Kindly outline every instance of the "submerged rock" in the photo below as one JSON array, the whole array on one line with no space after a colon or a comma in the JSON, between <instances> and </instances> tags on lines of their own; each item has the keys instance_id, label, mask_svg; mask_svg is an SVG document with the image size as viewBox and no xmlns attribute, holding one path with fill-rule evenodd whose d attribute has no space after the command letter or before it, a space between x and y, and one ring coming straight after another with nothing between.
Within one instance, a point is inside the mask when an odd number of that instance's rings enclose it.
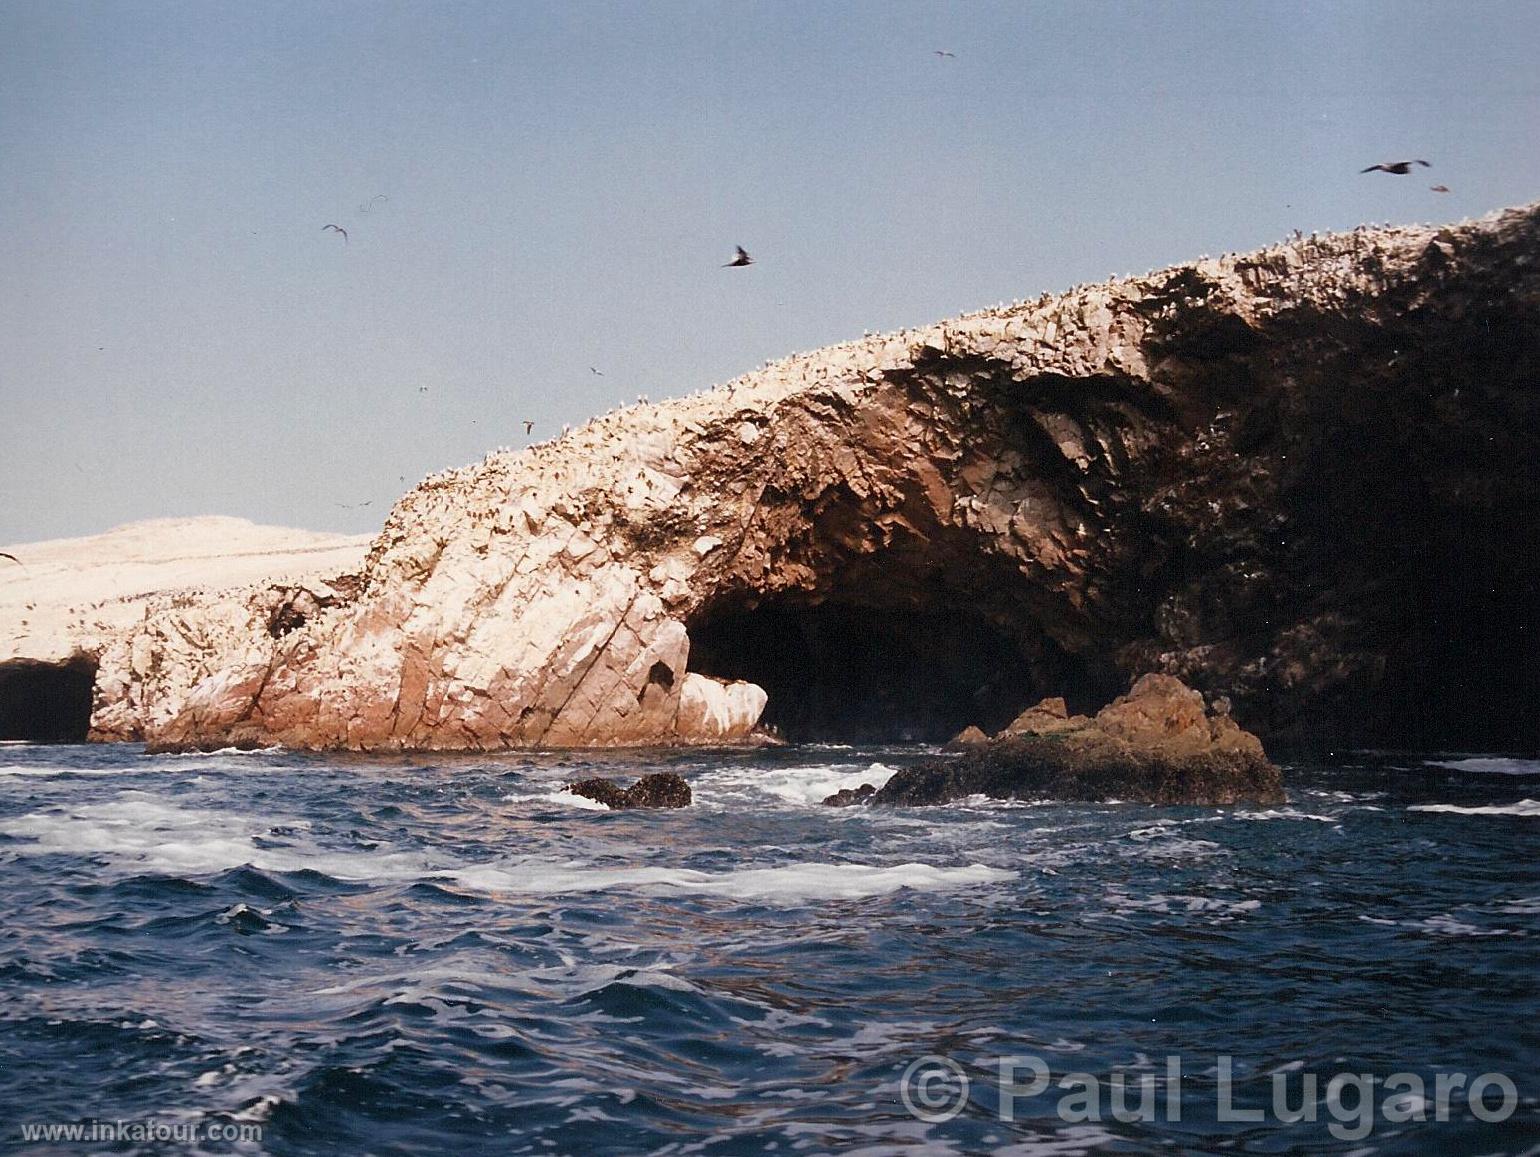
<instances>
[{"instance_id":1,"label":"submerged rock","mask_svg":"<svg viewBox=\"0 0 1540 1157\"><path fill-rule=\"evenodd\" d=\"M1062 700L1048 701L1048 709L1032 708L988 744L953 758L928 761L898 772L866 800L873 805L936 805L978 794L1000 799L1113 800L1158 804L1223 805L1243 803L1281 803L1284 799L1279 771L1266 757L1260 741L1226 716L1205 711L1202 697L1173 677L1150 673L1138 680L1130 691L1090 718L1061 712ZM831 797L823 802L836 806L858 801Z\"/></svg>"},{"instance_id":2,"label":"submerged rock","mask_svg":"<svg viewBox=\"0 0 1540 1157\"><path fill-rule=\"evenodd\" d=\"M663 772L648 774L624 790L613 781L599 776L568 784L565 790L603 804L615 810L631 808L678 808L691 806L692 792L687 782L676 773Z\"/></svg>"},{"instance_id":3,"label":"submerged rock","mask_svg":"<svg viewBox=\"0 0 1540 1157\"><path fill-rule=\"evenodd\" d=\"M844 807L868 802L877 790L875 786L869 783L864 783L854 788L845 788L827 797L821 801L824 806Z\"/></svg>"}]
</instances>

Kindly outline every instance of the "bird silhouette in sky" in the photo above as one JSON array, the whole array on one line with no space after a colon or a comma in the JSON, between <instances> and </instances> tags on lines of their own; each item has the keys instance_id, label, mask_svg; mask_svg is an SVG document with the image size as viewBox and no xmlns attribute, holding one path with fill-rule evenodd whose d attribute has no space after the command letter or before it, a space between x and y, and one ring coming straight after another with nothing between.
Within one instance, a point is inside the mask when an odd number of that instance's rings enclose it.
<instances>
[{"instance_id":1,"label":"bird silhouette in sky","mask_svg":"<svg viewBox=\"0 0 1540 1157\"><path fill-rule=\"evenodd\" d=\"M753 263L753 259L743 247L740 245L736 247L736 255L733 261L725 264L724 268L748 266Z\"/></svg>"},{"instance_id":2,"label":"bird silhouette in sky","mask_svg":"<svg viewBox=\"0 0 1540 1157\"><path fill-rule=\"evenodd\" d=\"M1447 186L1440 184L1436 185L1430 186L1430 190L1439 193L1449 193L1451 190Z\"/></svg>"},{"instance_id":3,"label":"bird silhouette in sky","mask_svg":"<svg viewBox=\"0 0 1540 1157\"><path fill-rule=\"evenodd\" d=\"M334 224L327 224L322 227L322 231L333 230L340 234L345 243L348 244L348 233L346 229Z\"/></svg>"},{"instance_id":4,"label":"bird silhouette in sky","mask_svg":"<svg viewBox=\"0 0 1540 1157\"><path fill-rule=\"evenodd\" d=\"M7 559L18 565L24 566L19 559L15 556L6 552L0 552L0 558Z\"/></svg>"},{"instance_id":5,"label":"bird silhouette in sky","mask_svg":"<svg viewBox=\"0 0 1540 1157\"><path fill-rule=\"evenodd\" d=\"M371 212L376 202L389 200L388 196L383 194L374 195L368 202L360 204L358 212L367 213Z\"/></svg>"},{"instance_id":6,"label":"bird silhouette in sky","mask_svg":"<svg viewBox=\"0 0 1540 1157\"><path fill-rule=\"evenodd\" d=\"M944 50L934 50L934 54L939 58L946 58L955 59L955 53Z\"/></svg>"},{"instance_id":7,"label":"bird silhouette in sky","mask_svg":"<svg viewBox=\"0 0 1540 1157\"><path fill-rule=\"evenodd\" d=\"M337 503L338 506L344 509L352 509L368 507L372 504L372 500L368 500L360 503L352 504Z\"/></svg>"},{"instance_id":8,"label":"bird silhouette in sky","mask_svg":"<svg viewBox=\"0 0 1540 1157\"><path fill-rule=\"evenodd\" d=\"M598 376L604 376L603 372L593 366L589 367L591 374Z\"/></svg>"},{"instance_id":9,"label":"bird silhouette in sky","mask_svg":"<svg viewBox=\"0 0 1540 1157\"><path fill-rule=\"evenodd\" d=\"M1414 164L1424 167L1431 167L1430 163L1424 160L1414 160L1375 164L1361 170L1361 174L1377 171L1395 175L1407 175Z\"/></svg>"},{"instance_id":10,"label":"bird silhouette in sky","mask_svg":"<svg viewBox=\"0 0 1540 1157\"><path fill-rule=\"evenodd\" d=\"M531 436L534 424L534 422L527 420L523 424L525 429L526 437Z\"/></svg>"}]
</instances>

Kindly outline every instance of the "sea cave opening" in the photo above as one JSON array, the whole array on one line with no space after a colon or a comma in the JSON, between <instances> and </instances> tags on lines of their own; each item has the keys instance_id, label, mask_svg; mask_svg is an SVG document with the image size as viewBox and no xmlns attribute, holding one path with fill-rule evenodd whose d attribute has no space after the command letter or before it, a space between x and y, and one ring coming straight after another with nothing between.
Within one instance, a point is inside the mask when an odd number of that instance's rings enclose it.
<instances>
[{"instance_id":1,"label":"sea cave opening","mask_svg":"<svg viewBox=\"0 0 1540 1157\"><path fill-rule=\"evenodd\" d=\"M91 717L96 664L87 658L61 663L22 661L0 664L0 739L55 744L83 743L87 741Z\"/></svg>"},{"instance_id":2,"label":"sea cave opening","mask_svg":"<svg viewBox=\"0 0 1540 1157\"><path fill-rule=\"evenodd\" d=\"M716 607L690 624L690 670L710 676L754 682L769 696L762 723L790 742L944 742L971 724L992 732L1004 727L1024 708L1046 695L1065 695L1075 710L1093 703L1100 690L1079 665L1045 639L1021 639L974 610L955 608L895 609L835 601L810 604L790 597Z\"/></svg>"}]
</instances>

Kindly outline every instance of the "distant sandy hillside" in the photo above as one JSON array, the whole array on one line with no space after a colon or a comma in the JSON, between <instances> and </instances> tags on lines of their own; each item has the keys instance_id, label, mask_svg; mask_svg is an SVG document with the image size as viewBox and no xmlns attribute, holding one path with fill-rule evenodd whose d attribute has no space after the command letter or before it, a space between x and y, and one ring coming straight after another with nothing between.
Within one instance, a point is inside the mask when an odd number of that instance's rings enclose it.
<instances>
[{"instance_id":1,"label":"distant sandy hillside","mask_svg":"<svg viewBox=\"0 0 1540 1157\"><path fill-rule=\"evenodd\" d=\"M346 536L256 524L241 518L209 516L150 520L122 525L98 535L0 546L22 562L20 566L0 558L0 659L22 655L39 658L70 651L81 632L142 617L141 601L152 595L192 589L217 590L271 580L282 581L329 576L359 567L372 536Z\"/></svg>"}]
</instances>

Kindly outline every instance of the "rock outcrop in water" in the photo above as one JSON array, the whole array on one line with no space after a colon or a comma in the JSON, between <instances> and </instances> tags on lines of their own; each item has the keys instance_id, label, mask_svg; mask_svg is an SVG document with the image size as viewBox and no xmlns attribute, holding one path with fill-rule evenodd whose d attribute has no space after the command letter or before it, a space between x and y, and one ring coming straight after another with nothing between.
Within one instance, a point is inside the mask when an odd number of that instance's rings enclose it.
<instances>
[{"instance_id":1,"label":"rock outcrop in water","mask_svg":"<svg viewBox=\"0 0 1540 1157\"><path fill-rule=\"evenodd\" d=\"M252 616L253 630L203 649L155 613L104 661L97 688L98 734L144 733L159 747L260 743L369 749L642 744L735 740L761 720L791 739L944 739L971 723L994 732L1041 695L1062 694L1078 709L1107 700L1139 672L1165 672L1232 701L1239 722L1269 738L1536 747L1540 512L1540 207L1452 227L1365 229L1192 264L790 358L704 394L607 415L561 439L430 478L398 502L355 578L289 616ZM194 649L208 676L192 689L163 688L121 657L136 651L152 665Z\"/></svg>"},{"instance_id":2,"label":"rock outcrop in water","mask_svg":"<svg viewBox=\"0 0 1540 1157\"><path fill-rule=\"evenodd\" d=\"M571 783L564 789L572 793L606 805L613 810L640 808L678 808L691 806L692 792L687 781L675 773L661 772L646 775L624 790L608 778L596 777Z\"/></svg>"},{"instance_id":3,"label":"rock outcrop in water","mask_svg":"<svg viewBox=\"0 0 1540 1157\"><path fill-rule=\"evenodd\" d=\"M1206 710L1202 696L1171 676L1152 674L1140 678L1128 692L1091 717L1068 715L1062 698L1048 699L1025 712L991 742L973 745L962 755L923 762L895 773L879 790L838 794L823 801L833 807L861 803L906 806L940 804L978 794L998 799L1115 800L1156 804L1223 805L1242 803L1281 803L1284 799L1279 771L1267 758L1259 740L1221 712Z\"/></svg>"}]
</instances>

